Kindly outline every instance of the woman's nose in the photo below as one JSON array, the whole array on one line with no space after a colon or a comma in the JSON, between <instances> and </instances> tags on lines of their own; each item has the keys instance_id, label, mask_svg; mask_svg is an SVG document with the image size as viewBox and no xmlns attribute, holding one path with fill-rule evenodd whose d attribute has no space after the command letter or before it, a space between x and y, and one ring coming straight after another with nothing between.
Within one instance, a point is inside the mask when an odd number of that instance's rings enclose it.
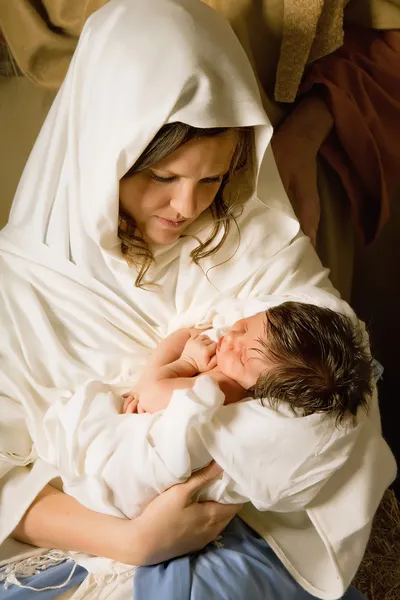
<instances>
[{"instance_id":1,"label":"woman's nose","mask_svg":"<svg viewBox=\"0 0 400 600\"><path fill-rule=\"evenodd\" d=\"M170 202L170 206L181 216L186 219L189 219L197 216L197 206L196 193L194 189L190 186L186 185L181 185L175 192L173 197Z\"/></svg>"}]
</instances>

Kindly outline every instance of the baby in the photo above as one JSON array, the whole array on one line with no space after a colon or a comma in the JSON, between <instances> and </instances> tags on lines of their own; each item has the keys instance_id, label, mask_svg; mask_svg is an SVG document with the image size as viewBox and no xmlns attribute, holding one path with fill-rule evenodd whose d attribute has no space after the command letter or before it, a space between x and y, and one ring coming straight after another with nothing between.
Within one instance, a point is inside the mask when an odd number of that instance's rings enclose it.
<instances>
[{"instance_id":1,"label":"baby","mask_svg":"<svg viewBox=\"0 0 400 600\"><path fill-rule=\"evenodd\" d=\"M122 411L126 413L154 412L166 408L175 389L192 388L197 377L208 375L216 380L225 396L225 404L251 398L267 399L270 406L276 408L284 402L296 415L305 416L318 412L330 415L339 423L348 418L355 419L359 405L365 407L372 390L373 375L371 358L364 346L361 333L348 318L327 308L289 301L236 322L216 344L202 329L181 329L172 334L159 344L147 365L134 391L126 394Z\"/></svg>"}]
</instances>

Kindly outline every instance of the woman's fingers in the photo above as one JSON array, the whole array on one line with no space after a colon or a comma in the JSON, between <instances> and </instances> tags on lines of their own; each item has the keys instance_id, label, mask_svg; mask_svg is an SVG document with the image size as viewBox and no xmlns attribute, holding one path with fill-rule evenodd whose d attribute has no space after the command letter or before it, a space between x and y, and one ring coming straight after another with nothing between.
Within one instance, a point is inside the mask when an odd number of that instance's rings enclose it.
<instances>
[{"instance_id":1,"label":"woman's fingers","mask_svg":"<svg viewBox=\"0 0 400 600\"><path fill-rule=\"evenodd\" d=\"M134 520L135 527L146 533L145 538L147 559L142 564L152 564L166 560L173 557L197 551L216 538L241 508L241 505L225 505L214 502L193 502L193 495L220 474L223 470L214 462L192 475L187 482L173 486L158 496L148 505L140 516Z\"/></svg>"},{"instance_id":2,"label":"woman's fingers","mask_svg":"<svg viewBox=\"0 0 400 600\"><path fill-rule=\"evenodd\" d=\"M202 548L209 543L215 540L225 529L230 522L237 514L242 509L242 505L226 505L211 501L210 502L196 503L190 507L197 511L201 510L206 525L203 527L203 535L200 541L198 550Z\"/></svg>"},{"instance_id":3,"label":"woman's fingers","mask_svg":"<svg viewBox=\"0 0 400 600\"><path fill-rule=\"evenodd\" d=\"M209 513L210 521L218 527L221 523L222 526L221 529L222 531L228 522L243 508L243 504L223 504L216 502L210 501L200 503Z\"/></svg>"},{"instance_id":4,"label":"woman's fingers","mask_svg":"<svg viewBox=\"0 0 400 600\"><path fill-rule=\"evenodd\" d=\"M180 489L186 494L188 502L192 500L193 495L199 491L207 485L223 472L222 468L218 464L213 461L210 465L192 474L192 476L184 483L180 485Z\"/></svg>"}]
</instances>

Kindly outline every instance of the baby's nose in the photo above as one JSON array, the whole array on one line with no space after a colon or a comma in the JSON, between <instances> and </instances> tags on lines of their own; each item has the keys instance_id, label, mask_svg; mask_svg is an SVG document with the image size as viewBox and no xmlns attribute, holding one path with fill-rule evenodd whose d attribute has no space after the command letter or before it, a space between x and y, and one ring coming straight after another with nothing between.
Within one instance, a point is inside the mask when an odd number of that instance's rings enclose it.
<instances>
[{"instance_id":1,"label":"baby's nose","mask_svg":"<svg viewBox=\"0 0 400 600\"><path fill-rule=\"evenodd\" d=\"M240 343L240 336L235 332L231 332L225 336L225 338L228 344L229 349L233 350L239 348L241 344Z\"/></svg>"}]
</instances>

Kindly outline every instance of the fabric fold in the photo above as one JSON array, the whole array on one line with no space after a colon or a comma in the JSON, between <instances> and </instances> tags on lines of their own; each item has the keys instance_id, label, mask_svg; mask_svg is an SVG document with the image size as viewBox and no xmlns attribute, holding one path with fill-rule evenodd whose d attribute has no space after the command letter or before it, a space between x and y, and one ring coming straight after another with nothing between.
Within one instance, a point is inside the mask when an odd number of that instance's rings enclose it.
<instances>
[{"instance_id":1,"label":"fabric fold","mask_svg":"<svg viewBox=\"0 0 400 600\"><path fill-rule=\"evenodd\" d=\"M322 154L341 179L351 204L355 223L360 237L365 244L373 243L389 217L391 197L399 184L400 147L398 141L400 137L400 91L399 84L400 62L400 35L399 31L387 32L377 32L352 26L346 29L345 43L339 50L315 63L308 72L300 89L301 95L312 91L325 99L334 118L334 129L321 148Z\"/></svg>"}]
</instances>

